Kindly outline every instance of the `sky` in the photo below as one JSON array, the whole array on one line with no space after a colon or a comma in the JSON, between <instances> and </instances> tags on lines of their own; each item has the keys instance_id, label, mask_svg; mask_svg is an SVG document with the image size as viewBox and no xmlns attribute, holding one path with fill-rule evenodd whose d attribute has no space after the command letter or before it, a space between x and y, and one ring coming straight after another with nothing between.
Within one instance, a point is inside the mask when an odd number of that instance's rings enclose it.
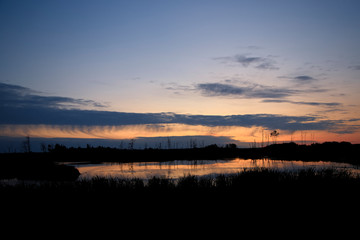
<instances>
[{"instance_id":1,"label":"sky","mask_svg":"<svg viewBox=\"0 0 360 240\"><path fill-rule=\"evenodd\" d=\"M120 0L116 1L84 0L43 1L39 0L0 0L0 137L10 150L10 138L28 137L48 139L81 139L84 143L88 139L124 140L129 139L146 140L176 137L183 139L196 137L213 141L233 142L245 145L255 142L274 141L269 136L274 129L280 133L276 141L300 141L304 142L345 141L360 143L360 50L360 2L356 0L220 0L151 0Z\"/></svg>"}]
</instances>

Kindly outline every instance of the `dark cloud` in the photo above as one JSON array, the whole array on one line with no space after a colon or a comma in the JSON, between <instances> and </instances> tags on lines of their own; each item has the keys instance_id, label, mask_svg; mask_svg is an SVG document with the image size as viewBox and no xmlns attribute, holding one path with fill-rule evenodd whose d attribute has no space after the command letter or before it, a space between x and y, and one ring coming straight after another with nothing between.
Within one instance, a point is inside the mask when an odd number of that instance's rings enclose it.
<instances>
[{"instance_id":1,"label":"dark cloud","mask_svg":"<svg viewBox=\"0 0 360 240\"><path fill-rule=\"evenodd\" d=\"M280 68L276 67L275 63L276 62L268 59L265 61L264 61L255 67L258 69L271 70L277 70Z\"/></svg>"},{"instance_id":2,"label":"dark cloud","mask_svg":"<svg viewBox=\"0 0 360 240\"><path fill-rule=\"evenodd\" d=\"M240 126L245 127L260 126L271 129L280 129L293 130L294 126L297 129L305 127L305 122L309 122L307 127L311 128L310 123L311 121L315 121L317 119L315 117L305 116L288 116L273 114L248 114L244 115L238 115L218 116L196 115L176 115L176 119L181 121L181 123L189 124L194 125L221 126Z\"/></svg>"},{"instance_id":3,"label":"dark cloud","mask_svg":"<svg viewBox=\"0 0 360 240\"><path fill-rule=\"evenodd\" d=\"M32 90L18 86L5 84L0 84L0 90L1 101L0 108L0 124L33 124L56 125L85 126L113 126L150 124L166 124L173 123L193 125L214 126L235 126L248 127L257 126L269 129L296 130L339 130L341 126L342 122L338 121L324 120L320 120L313 116L289 116L273 114L258 114L236 115L221 116L205 115L195 115L168 113L135 113L115 112L95 110L70 109L61 107L64 103L76 105L94 105L95 102L86 100L58 97L50 97L38 96ZM293 93L282 89L267 89L262 86L244 87L244 88L223 84L204 84L198 86L210 94L235 95L242 95L248 97L260 97L265 98L269 97L273 98L286 96Z\"/></svg>"},{"instance_id":4,"label":"dark cloud","mask_svg":"<svg viewBox=\"0 0 360 240\"><path fill-rule=\"evenodd\" d=\"M220 116L204 115L192 115L168 113L132 113L86 110L38 108L12 108L0 107L0 124L33 124L56 125L93 126L113 126L130 125L153 124L164 124L175 123L193 125L214 126L235 126L248 127L257 126L272 129L278 129L295 131L298 130L327 130L336 129L339 122L327 120L319 120L315 117L309 116L288 116L273 114L261 114L239 115Z\"/></svg>"},{"instance_id":5,"label":"dark cloud","mask_svg":"<svg viewBox=\"0 0 360 240\"><path fill-rule=\"evenodd\" d=\"M276 65L276 61L271 58L263 57L250 57L243 54L239 54L234 56L228 57L221 57L215 58L215 60L219 60L223 62L224 63L240 63L243 67L247 67L251 66L256 68L258 69L271 70L275 70L279 69Z\"/></svg>"},{"instance_id":6,"label":"dark cloud","mask_svg":"<svg viewBox=\"0 0 360 240\"><path fill-rule=\"evenodd\" d=\"M235 61L242 64L244 67L248 67L251 64L256 63L260 63L264 61L264 59L260 57L247 57L243 55L237 55L235 56L234 57L234 61Z\"/></svg>"},{"instance_id":7,"label":"dark cloud","mask_svg":"<svg viewBox=\"0 0 360 240\"><path fill-rule=\"evenodd\" d=\"M360 70L360 65L352 65L354 66L349 66L349 69L356 70Z\"/></svg>"},{"instance_id":8,"label":"dark cloud","mask_svg":"<svg viewBox=\"0 0 360 240\"><path fill-rule=\"evenodd\" d=\"M283 79L287 79L293 82L300 84L308 84L312 83L316 81L318 81L318 79L308 75L299 75L297 76L280 76L277 78Z\"/></svg>"},{"instance_id":9,"label":"dark cloud","mask_svg":"<svg viewBox=\"0 0 360 240\"><path fill-rule=\"evenodd\" d=\"M340 106L342 105L341 103L333 102L313 102L295 101L287 100L281 99L283 100L277 99L266 99L261 102L274 103L288 103L300 105L320 106L332 107L336 106Z\"/></svg>"},{"instance_id":10,"label":"dark cloud","mask_svg":"<svg viewBox=\"0 0 360 240\"><path fill-rule=\"evenodd\" d=\"M347 120L350 122L353 122L360 121L360 118L354 118L352 119Z\"/></svg>"},{"instance_id":11,"label":"dark cloud","mask_svg":"<svg viewBox=\"0 0 360 240\"><path fill-rule=\"evenodd\" d=\"M275 88L261 85L245 86L242 87L229 84L215 83L202 83L204 84L199 84L195 87L199 90L206 96L226 96L244 98L282 98L290 96L294 94L298 93L298 91L289 89L279 88Z\"/></svg>"},{"instance_id":12,"label":"dark cloud","mask_svg":"<svg viewBox=\"0 0 360 240\"><path fill-rule=\"evenodd\" d=\"M204 84L199 84L197 85L197 89L201 90L204 94L204 95L211 96L227 96L232 95L230 96L236 95L240 96L246 94L244 93L250 90L249 88L241 87L234 86L229 84L213 83L202 83Z\"/></svg>"},{"instance_id":13,"label":"dark cloud","mask_svg":"<svg viewBox=\"0 0 360 240\"><path fill-rule=\"evenodd\" d=\"M315 81L316 79L310 76L306 75L302 75L294 77L294 80L300 82L304 83L309 82Z\"/></svg>"},{"instance_id":14,"label":"dark cloud","mask_svg":"<svg viewBox=\"0 0 360 240\"><path fill-rule=\"evenodd\" d=\"M29 107L52 108L68 108L91 107L105 107L105 105L99 103L91 100L78 99L65 97L53 96L42 96L37 92L27 88L21 86L2 83L0 83L0 105L4 107Z\"/></svg>"}]
</instances>

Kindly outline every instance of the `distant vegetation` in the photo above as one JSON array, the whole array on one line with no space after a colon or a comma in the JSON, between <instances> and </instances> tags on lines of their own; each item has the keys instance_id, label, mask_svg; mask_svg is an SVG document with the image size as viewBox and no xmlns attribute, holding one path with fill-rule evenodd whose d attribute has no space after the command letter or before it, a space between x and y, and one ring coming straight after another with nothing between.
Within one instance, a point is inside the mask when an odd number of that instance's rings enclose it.
<instances>
[{"instance_id":1,"label":"distant vegetation","mask_svg":"<svg viewBox=\"0 0 360 240\"><path fill-rule=\"evenodd\" d=\"M109 162L146 161L194 160L200 160L204 159L209 160L213 159L240 158L254 159L267 158L287 160L319 160L328 161L347 162L355 164L360 164L360 144L352 144L348 142L336 142L314 143L310 145L302 145L291 142L290 143L274 144L263 147L239 148L234 144L230 144L220 147L215 144L199 148L195 146L190 148L178 149L160 149L156 148L136 149L131 148L125 149L102 147L93 147L89 145L85 148L75 148L57 144L48 148L48 152L34 154L38 157L60 162L67 161ZM20 154L20 158L25 157Z\"/></svg>"},{"instance_id":2,"label":"distant vegetation","mask_svg":"<svg viewBox=\"0 0 360 240\"><path fill-rule=\"evenodd\" d=\"M263 155L266 155L273 159L294 160L312 160L310 161L317 160L325 161L346 162L358 165L360 164L360 144L352 144L348 142L325 142L321 144L317 143L314 143L310 145L301 145L291 142L292 143L275 144L267 146L263 150Z\"/></svg>"}]
</instances>

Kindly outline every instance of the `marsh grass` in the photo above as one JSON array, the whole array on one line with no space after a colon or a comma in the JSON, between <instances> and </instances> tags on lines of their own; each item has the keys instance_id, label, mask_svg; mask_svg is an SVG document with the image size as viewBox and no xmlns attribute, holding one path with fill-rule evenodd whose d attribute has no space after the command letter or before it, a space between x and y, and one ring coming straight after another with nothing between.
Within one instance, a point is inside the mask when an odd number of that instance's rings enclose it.
<instances>
[{"instance_id":1,"label":"marsh grass","mask_svg":"<svg viewBox=\"0 0 360 240\"><path fill-rule=\"evenodd\" d=\"M109 221L114 218L123 220L135 225L140 222L156 222L160 227L162 223L171 223L172 219L187 217L186 222L197 223L199 217L203 215L203 221L211 221L213 225L218 220L223 223L237 219L261 221L265 216L270 222L272 217L281 218L285 216L290 218L309 219L315 219L319 216L326 216L341 213L353 213L358 207L360 200L359 194L360 184L360 178L344 170L326 169L321 170L307 169L296 171L284 171L258 168L260 169L247 169L236 174L226 175L215 175L199 177L191 175L187 175L177 179L162 177L154 177L145 180L136 178L130 179L107 177L97 177L72 181L44 181L36 183L19 182L18 184L0 184L0 201L4 209L8 209L11 216L38 216L40 212L50 217L63 216L62 219L76 219L82 221L84 215L97 224ZM95 218L96 214L105 217Z\"/></svg>"},{"instance_id":2,"label":"marsh grass","mask_svg":"<svg viewBox=\"0 0 360 240\"><path fill-rule=\"evenodd\" d=\"M360 185L360 177L348 171L330 168L320 170L311 168L295 171L283 171L275 169L261 168L255 169L247 169L236 174L205 176L200 177L191 175L184 176L178 179L174 179L163 177L153 177L147 180L136 178L131 179L108 177L96 177L74 181L41 181L31 183L24 181L20 181L15 184L0 183L0 192L17 193L17 192L40 193L69 193L84 194L88 193L97 194L116 194L120 195L124 193L129 194L148 193L175 193L196 192L227 193L256 192L286 191L293 192L298 191L313 190L327 192L352 190L358 192Z\"/></svg>"}]
</instances>

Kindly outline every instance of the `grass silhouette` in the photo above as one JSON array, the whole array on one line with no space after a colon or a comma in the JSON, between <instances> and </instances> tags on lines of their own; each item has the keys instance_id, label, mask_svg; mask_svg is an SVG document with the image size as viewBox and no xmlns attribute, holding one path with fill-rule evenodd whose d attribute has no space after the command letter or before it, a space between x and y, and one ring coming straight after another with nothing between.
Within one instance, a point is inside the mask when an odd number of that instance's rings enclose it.
<instances>
[{"instance_id":1,"label":"grass silhouette","mask_svg":"<svg viewBox=\"0 0 360 240\"><path fill-rule=\"evenodd\" d=\"M231 211L249 206L248 212L254 209L259 213L265 208L274 209L271 214L276 215L277 209L283 209L283 213L287 214L289 210L299 212L299 205L303 209L312 209L305 211L309 216L319 211L319 206L324 214L330 210L322 206L330 206L334 213L334 206L338 206L337 211L352 211L358 207L360 198L359 192L360 186L360 177L351 173L350 171L330 168L324 169L309 168L300 170L287 171L265 168L247 169L236 174L204 176L200 177L189 175L176 179L161 177L153 177L147 180L135 178L131 179L126 179L111 177L95 177L88 179L76 179L79 173L73 168L65 168L57 163L67 161L86 161L95 163L105 161L123 162L130 161L167 161L175 159L217 159L239 157L252 158L257 159L265 156L274 159L328 160L338 162L348 162L358 165L359 145L344 143L330 143L307 145L299 145L292 143L271 145L264 148L246 149L211 146L202 148L184 149L151 149L137 150L101 148L76 149L72 148L56 148L52 152L40 153L24 153L0 154L0 179L18 178L17 183L6 180L0 180L0 201L3 206L11 210L17 209L26 213L31 208L34 215L41 208L43 212L56 211L62 215L61 209L69 209L65 214L74 215L81 207L84 213L96 206L98 211L102 212L104 207L109 211L124 209L129 210L140 209L144 210L153 209L153 214L161 209L163 214L168 215L175 209L192 209L191 214L201 208L203 213L207 214L216 206L218 212L222 213L224 208ZM179 215L184 211L178 210Z\"/></svg>"},{"instance_id":2,"label":"grass silhouette","mask_svg":"<svg viewBox=\"0 0 360 240\"><path fill-rule=\"evenodd\" d=\"M184 176L178 179L174 179L163 177L153 177L147 180L135 178L131 179L127 179L111 177L95 177L88 179L82 179L75 181L46 181L31 183L25 181L21 181L16 184L11 185L2 183L0 186L0 191L8 195L26 193L35 195L48 194L71 195L73 194L78 196L82 195L124 198L133 196L170 195L168 194L181 195L193 194L197 195L206 193L211 194L236 195L241 195L246 197L246 194L256 194L260 195L269 194L273 195L294 194L309 194L318 195L322 194L335 196L341 193L343 196L350 195L357 193L360 188L360 177L349 172L349 171L330 168L324 169L318 169L310 168L294 171L283 171L274 169L260 168L254 169L246 169L242 172L235 174L197 177L192 175Z\"/></svg>"},{"instance_id":3,"label":"grass silhouette","mask_svg":"<svg viewBox=\"0 0 360 240\"><path fill-rule=\"evenodd\" d=\"M65 222L71 221L76 222L90 221L96 225L100 224L107 225L114 220L121 219L128 224L138 227L140 223L162 225L166 223L171 224L174 218L185 224L199 224L210 221L214 224L236 223L240 219L253 224L257 222L280 220L291 224L293 220L318 223L319 219L334 221L334 215L339 216L341 220L354 218L353 213L358 209L359 201L360 178L346 171L330 169L317 170L309 168L304 170L288 172L261 168L245 170L236 174L198 177L190 175L175 179L154 177L147 180L98 177L73 181L46 181L31 183L24 181L13 185L5 184L0 184L0 201L8 216L18 219L22 216L38 219L39 214L45 219L61 219Z\"/></svg>"}]
</instances>

